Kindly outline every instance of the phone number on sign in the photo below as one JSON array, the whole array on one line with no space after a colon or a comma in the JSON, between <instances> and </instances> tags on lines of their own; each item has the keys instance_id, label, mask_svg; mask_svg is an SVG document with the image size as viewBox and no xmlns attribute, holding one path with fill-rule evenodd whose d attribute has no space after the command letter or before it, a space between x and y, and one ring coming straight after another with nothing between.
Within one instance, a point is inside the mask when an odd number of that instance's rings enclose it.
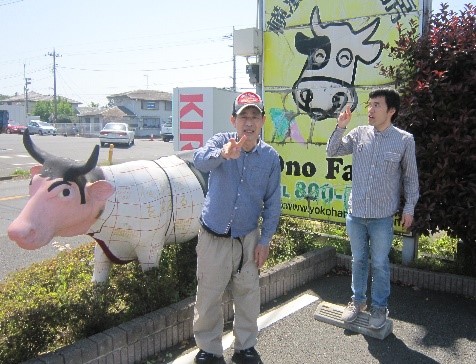
<instances>
[{"instance_id":1,"label":"phone number on sign","mask_svg":"<svg viewBox=\"0 0 476 364\"><path fill-rule=\"evenodd\" d=\"M350 194L351 188L350 186L345 186L343 191L336 190L333 185L327 183L320 185L314 182L308 183L301 181L297 181L294 186L294 191L288 189L288 186L284 185L281 186L281 198L294 198L298 200L304 199L310 201L320 201L326 203L330 203L334 201L344 201L344 205L346 205Z\"/></svg>"}]
</instances>

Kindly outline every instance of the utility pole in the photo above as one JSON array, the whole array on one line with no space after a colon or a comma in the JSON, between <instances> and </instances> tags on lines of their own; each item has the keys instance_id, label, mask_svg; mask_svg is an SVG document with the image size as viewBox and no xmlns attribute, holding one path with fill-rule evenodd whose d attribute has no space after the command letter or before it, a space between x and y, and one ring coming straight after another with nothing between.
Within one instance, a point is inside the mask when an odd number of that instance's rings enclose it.
<instances>
[{"instance_id":1,"label":"utility pole","mask_svg":"<svg viewBox=\"0 0 476 364\"><path fill-rule=\"evenodd\" d=\"M236 57L237 56L233 55L233 91L236 91Z\"/></svg>"},{"instance_id":2,"label":"utility pole","mask_svg":"<svg viewBox=\"0 0 476 364\"><path fill-rule=\"evenodd\" d=\"M149 77L147 74L143 76L146 77L146 82L147 88L145 89L149 89Z\"/></svg>"},{"instance_id":3,"label":"utility pole","mask_svg":"<svg viewBox=\"0 0 476 364\"><path fill-rule=\"evenodd\" d=\"M54 49L52 53L49 52L47 55L53 57L53 64L54 84L54 118L53 123L56 123L57 119L57 102L56 83L56 57L60 57L62 55L57 54Z\"/></svg>"},{"instance_id":4,"label":"utility pole","mask_svg":"<svg viewBox=\"0 0 476 364\"><path fill-rule=\"evenodd\" d=\"M236 91L236 57L234 53L233 56L233 74L232 78L233 82L232 89L234 91ZM234 30L234 26L233 28L233 32L230 34L223 36L223 39L233 39ZM233 44L228 46L233 48Z\"/></svg>"},{"instance_id":5,"label":"utility pole","mask_svg":"<svg viewBox=\"0 0 476 364\"><path fill-rule=\"evenodd\" d=\"M24 63L24 74L25 84L24 88L25 96L25 114L27 118L28 116L29 111L28 98L28 85L31 84L31 78L27 78L26 75L26 66Z\"/></svg>"},{"instance_id":6,"label":"utility pole","mask_svg":"<svg viewBox=\"0 0 476 364\"><path fill-rule=\"evenodd\" d=\"M236 91L236 57L233 51L233 91L237 92ZM233 29L232 36L232 38L235 30L234 26L233 25Z\"/></svg>"},{"instance_id":7,"label":"utility pole","mask_svg":"<svg viewBox=\"0 0 476 364\"><path fill-rule=\"evenodd\" d=\"M261 33L261 40L260 38L262 52L256 56L260 74L256 86L256 90L257 94L264 98L263 85L263 63L264 41L263 37L264 27L264 15L263 13L264 9L263 0L257 0L257 26L258 30L261 30L260 35Z\"/></svg>"}]
</instances>

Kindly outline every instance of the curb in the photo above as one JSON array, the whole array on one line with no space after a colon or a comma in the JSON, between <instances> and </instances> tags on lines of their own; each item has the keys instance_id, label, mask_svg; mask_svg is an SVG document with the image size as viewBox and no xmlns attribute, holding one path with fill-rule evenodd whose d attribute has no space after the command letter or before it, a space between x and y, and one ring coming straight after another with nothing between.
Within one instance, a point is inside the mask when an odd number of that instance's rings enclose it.
<instances>
[{"instance_id":1,"label":"curb","mask_svg":"<svg viewBox=\"0 0 476 364\"><path fill-rule=\"evenodd\" d=\"M440 273L428 271L392 264L390 264L390 278L392 282L401 284L414 286L422 289L459 295L471 298L476 298L476 278L469 277L446 273ZM351 265L352 257L341 254L336 254L337 266L341 266L351 271Z\"/></svg>"}]
</instances>

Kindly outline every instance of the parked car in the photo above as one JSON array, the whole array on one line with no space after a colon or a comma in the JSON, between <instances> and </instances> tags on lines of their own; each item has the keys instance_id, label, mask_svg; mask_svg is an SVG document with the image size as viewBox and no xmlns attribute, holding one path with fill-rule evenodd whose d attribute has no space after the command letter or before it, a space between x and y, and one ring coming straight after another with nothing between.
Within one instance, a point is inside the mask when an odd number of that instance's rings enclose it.
<instances>
[{"instance_id":1,"label":"parked car","mask_svg":"<svg viewBox=\"0 0 476 364\"><path fill-rule=\"evenodd\" d=\"M134 144L135 132L131 129L127 123L117 123L113 122L111 123L107 123L100 132L100 143L102 148L107 144L125 144L129 146L129 147Z\"/></svg>"},{"instance_id":2,"label":"parked car","mask_svg":"<svg viewBox=\"0 0 476 364\"><path fill-rule=\"evenodd\" d=\"M54 135L54 137L57 133L57 129L52 125L46 122L40 121L30 121L27 126L28 130L30 134L49 135Z\"/></svg>"},{"instance_id":3,"label":"parked car","mask_svg":"<svg viewBox=\"0 0 476 364\"><path fill-rule=\"evenodd\" d=\"M173 122L169 121L162 126L161 135L163 141L166 142L167 142L174 139L173 133L172 130L172 123Z\"/></svg>"},{"instance_id":4,"label":"parked car","mask_svg":"<svg viewBox=\"0 0 476 364\"><path fill-rule=\"evenodd\" d=\"M26 126L17 124L18 123L9 122L7 126L6 133L9 134L23 134L23 133L27 128Z\"/></svg>"}]
</instances>

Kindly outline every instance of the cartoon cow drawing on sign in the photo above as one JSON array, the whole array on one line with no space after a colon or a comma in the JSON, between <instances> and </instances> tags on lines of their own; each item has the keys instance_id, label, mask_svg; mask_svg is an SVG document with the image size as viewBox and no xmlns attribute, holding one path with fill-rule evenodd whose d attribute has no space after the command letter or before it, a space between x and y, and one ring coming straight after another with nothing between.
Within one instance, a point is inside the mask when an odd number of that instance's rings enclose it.
<instances>
[{"instance_id":1,"label":"cartoon cow drawing on sign","mask_svg":"<svg viewBox=\"0 0 476 364\"><path fill-rule=\"evenodd\" d=\"M164 243L178 243L188 241L197 235L199 228L199 218L206 191L207 178L184 159L191 158L191 152L182 154L180 158L175 155L160 158L153 161L134 161L111 166L96 167L100 146L95 147L88 161L82 164L70 159L53 156L34 145L27 130L23 137L24 145L31 156L42 165L31 167L30 198L18 217L8 227L8 237L24 249L37 249L47 244L56 236L74 236L85 234L92 236L97 242L94 255L94 270L92 280L99 283L107 280L112 263L125 263L137 259L144 271L158 266Z\"/></svg>"},{"instance_id":2,"label":"cartoon cow drawing on sign","mask_svg":"<svg viewBox=\"0 0 476 364\"><path fill-rule=\"evenodd\" d=\"M376 18L368 25L357 31L347 22L322 24L317 5L312 12L310 25L313 36L309 37L300 32L295 35L295 46L298 52L308 57L298 78L292 87L293 98L298 108L307 114L312 120L310 138L316 121L337 117L348 103L352 111L356 108L358 100L354 85L358 60L367 65L374 63L380 55L383 47L383 42L369 40L377 30L381 18Z\"/></svg>"}]
</instances>

